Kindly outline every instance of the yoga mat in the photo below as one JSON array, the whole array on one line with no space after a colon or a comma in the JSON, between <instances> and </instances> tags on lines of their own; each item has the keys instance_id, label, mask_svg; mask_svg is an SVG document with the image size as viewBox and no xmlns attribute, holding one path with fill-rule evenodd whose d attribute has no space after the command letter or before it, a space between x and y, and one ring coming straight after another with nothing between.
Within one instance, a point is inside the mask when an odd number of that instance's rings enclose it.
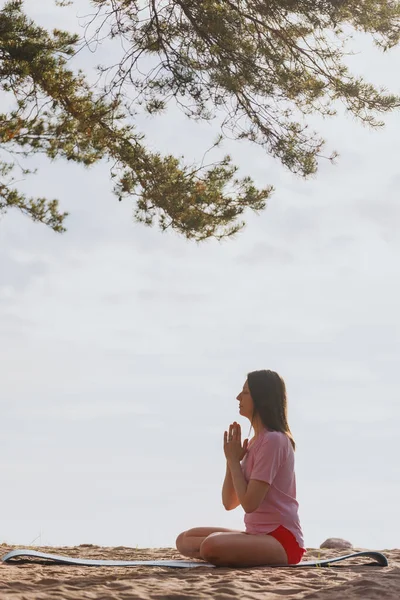
<instances>
[{"instance_id":1,"label":"yoga mat","mask_svg":"<svg viewBox=\"0 0 400 600\"><path fill-rule=\"evenodd\" d=\"M199 567L215 567L215 565L206 562L181 560L135 560L131 561L119 560L108 560L77 558L60 555L45 553L33 550L25 549L17 549L11 551L2 557L2 562L7 562L14 558L27 557L34 557L48 560L57 563L73 565L90 566L156 566L182 568ZM309 561L301 561L300 563L292 565L264 565L272 567L324 567L334 563L339 562L357 557L365 556L373 559L381 566L388 566L387 558L379 552L373 551L362 551L329 559Z\"/></svg>"}]
</instances>

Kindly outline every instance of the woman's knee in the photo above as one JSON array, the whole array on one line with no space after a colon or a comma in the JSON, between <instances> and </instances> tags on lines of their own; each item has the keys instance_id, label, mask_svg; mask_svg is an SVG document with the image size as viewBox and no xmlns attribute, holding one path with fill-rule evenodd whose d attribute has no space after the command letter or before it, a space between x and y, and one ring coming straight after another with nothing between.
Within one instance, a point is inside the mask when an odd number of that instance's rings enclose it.
<instances>
[{"instance_id":1,"label":"woman's knee","mask_svg":"<svg viewBox=\"0 0 400 600\"><path fill-rule=\"evenodd\" d=\"M196 539L200 539L207 536L209 532L208 529L210 528L195 527L197 528L192 528L184 531L177 536L176 541L176 546L178 550L184 546L190 536L191 537Z\"/></svg>"},{"instance_id":2,"label":"woman's knee","mask_svg":"<svg viewBox=\"0 0 400 600\"><path fill-rule=\"evenodd\" d=\"M179 552L182 548L184 543L184 539L186 534L186 531L184 531L177 536L175 544L176 544L176 548L177 548Z\"/></svg>"},{"instance_id":3,"label":"woman's knee","mask_svg":"<svg viewBox=\"0 0 400 600\"><path fill-rule=\"evenodd\" d=\"M200 545L199 551L202 558L206 558L218 554L219 540L220 542L221 536L216 532L210 534L206 537L205 537Z\"/></svg>"}]
</instances>

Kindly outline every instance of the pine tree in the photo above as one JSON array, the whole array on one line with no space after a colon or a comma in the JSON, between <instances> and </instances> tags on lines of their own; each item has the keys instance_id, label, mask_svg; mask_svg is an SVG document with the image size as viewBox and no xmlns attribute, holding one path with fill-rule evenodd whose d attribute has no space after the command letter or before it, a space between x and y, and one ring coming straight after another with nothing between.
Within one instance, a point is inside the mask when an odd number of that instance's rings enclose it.
<instances>
[{"instance_id":1,"label":"pine tree","mask_svg":"<svg viewBox=\"0 0 400 600\"><path fill-rule=\"evenodd\" d=\"M99 36L122 37L128 46L117 67L103 66L100 73L109 75L107 84L92 90L83 71L75 73L68 68L68 59L75 53L80 42L79 37L57 29L50 33L38 26L24 14L22 1L15 0L7 3L0 13L0 88L13 97L16 107L0 116L0 149L16 157L42 152L52 159L62 157L88 166L104 158L110 160L114 191L119 198L135 197L135 220L151 226L157 217L161 231L171 227L189 239L199 241L212 237L219 239L235 235L246 223L237 220L247 208L257 212L263 210L273 190L272 185L259 190L250 177L234 178L239 167L232 165L230 155L213 165L188 166L175 156L149 152L144 145L144 137L133 125L132 97L151 114L162 113L171 99L175 99L190 118L208 120L214 117L216 107L227 114L221 129L229 128L237 139L246 139L259 144L291 171L305 178L316 174L324 140L309 132L306 117L313 112L332 117L337 113L336 102L341 101L354 116L371 127L383 126L375 115L399 107L400 98L351 75L343 62L347 42L353 29L372 34L375 43L384 51L398 44L400 32L400 4L391 0L183 0L137 2L132 0L91 0L97 11L93 22ZM12 174L16 163L1 161L0 166L0 212L14 206L57 231L64 231L65 213L60 212L57 201L43 198L30 199L16 189ZM137 75L141 57L151 57L160 61L145 77ZM213 146L218 146L225 136L222 132ZM335 151L328 159L332 161L338 155Z\"/></svg>"}]
</instances>

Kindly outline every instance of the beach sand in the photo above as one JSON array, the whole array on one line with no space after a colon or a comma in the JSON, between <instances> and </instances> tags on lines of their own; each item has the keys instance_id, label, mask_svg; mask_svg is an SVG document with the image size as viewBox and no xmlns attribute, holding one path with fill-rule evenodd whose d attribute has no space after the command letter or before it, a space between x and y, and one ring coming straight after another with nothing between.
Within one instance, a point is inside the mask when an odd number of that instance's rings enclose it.
<instances>
[{"instance_id":1,"label":"beach sand","mask_svg":"<svg viewBox=\"0 0 400 600\"><path fill-rule=\"evenodd\" d=\"M85 567L32 563L0 563L0 599L15 600L45 600L68 599L117 600L140 599L175 600L210 598L217 600L240 599L269 600L286 599L331 600L374 600L391 599L396 600L400 599L400 549L378 550L388 557L389 567L369 566L370 559L363 557L326 568L276 568L262 567L238 569L201 567L178 569L163 567ZM140 560L186 559L174 548L153 548L103 547L87 544L75 547L29 547L39 551L85 558ZM309 549L303 559L328 558L348 553L340 550ZM13 549L28 547L0 544L0 557ZM352 552L362 551L362 548L354 548Z\"/></svg>"}]
</instances>

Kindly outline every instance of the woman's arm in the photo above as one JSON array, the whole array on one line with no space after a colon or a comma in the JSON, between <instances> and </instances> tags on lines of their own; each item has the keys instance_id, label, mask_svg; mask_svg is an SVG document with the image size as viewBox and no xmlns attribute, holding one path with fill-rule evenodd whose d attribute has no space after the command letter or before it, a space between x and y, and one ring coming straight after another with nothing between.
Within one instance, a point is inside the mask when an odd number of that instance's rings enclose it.
<instances>
[{"instance_id":1,"label":"woman's arm","mask_svg":"<svg viewBox=\"0 0 400 600\"><path fill-rule=\"evenodd\" d=\"M223 505L226 510L232 510L237 507L240 503L234 487L231 473L229 465L227 460L226 467L226 471L225 478L223 483L222 492L222 501Z\"/></svg>"}]
</instances>

